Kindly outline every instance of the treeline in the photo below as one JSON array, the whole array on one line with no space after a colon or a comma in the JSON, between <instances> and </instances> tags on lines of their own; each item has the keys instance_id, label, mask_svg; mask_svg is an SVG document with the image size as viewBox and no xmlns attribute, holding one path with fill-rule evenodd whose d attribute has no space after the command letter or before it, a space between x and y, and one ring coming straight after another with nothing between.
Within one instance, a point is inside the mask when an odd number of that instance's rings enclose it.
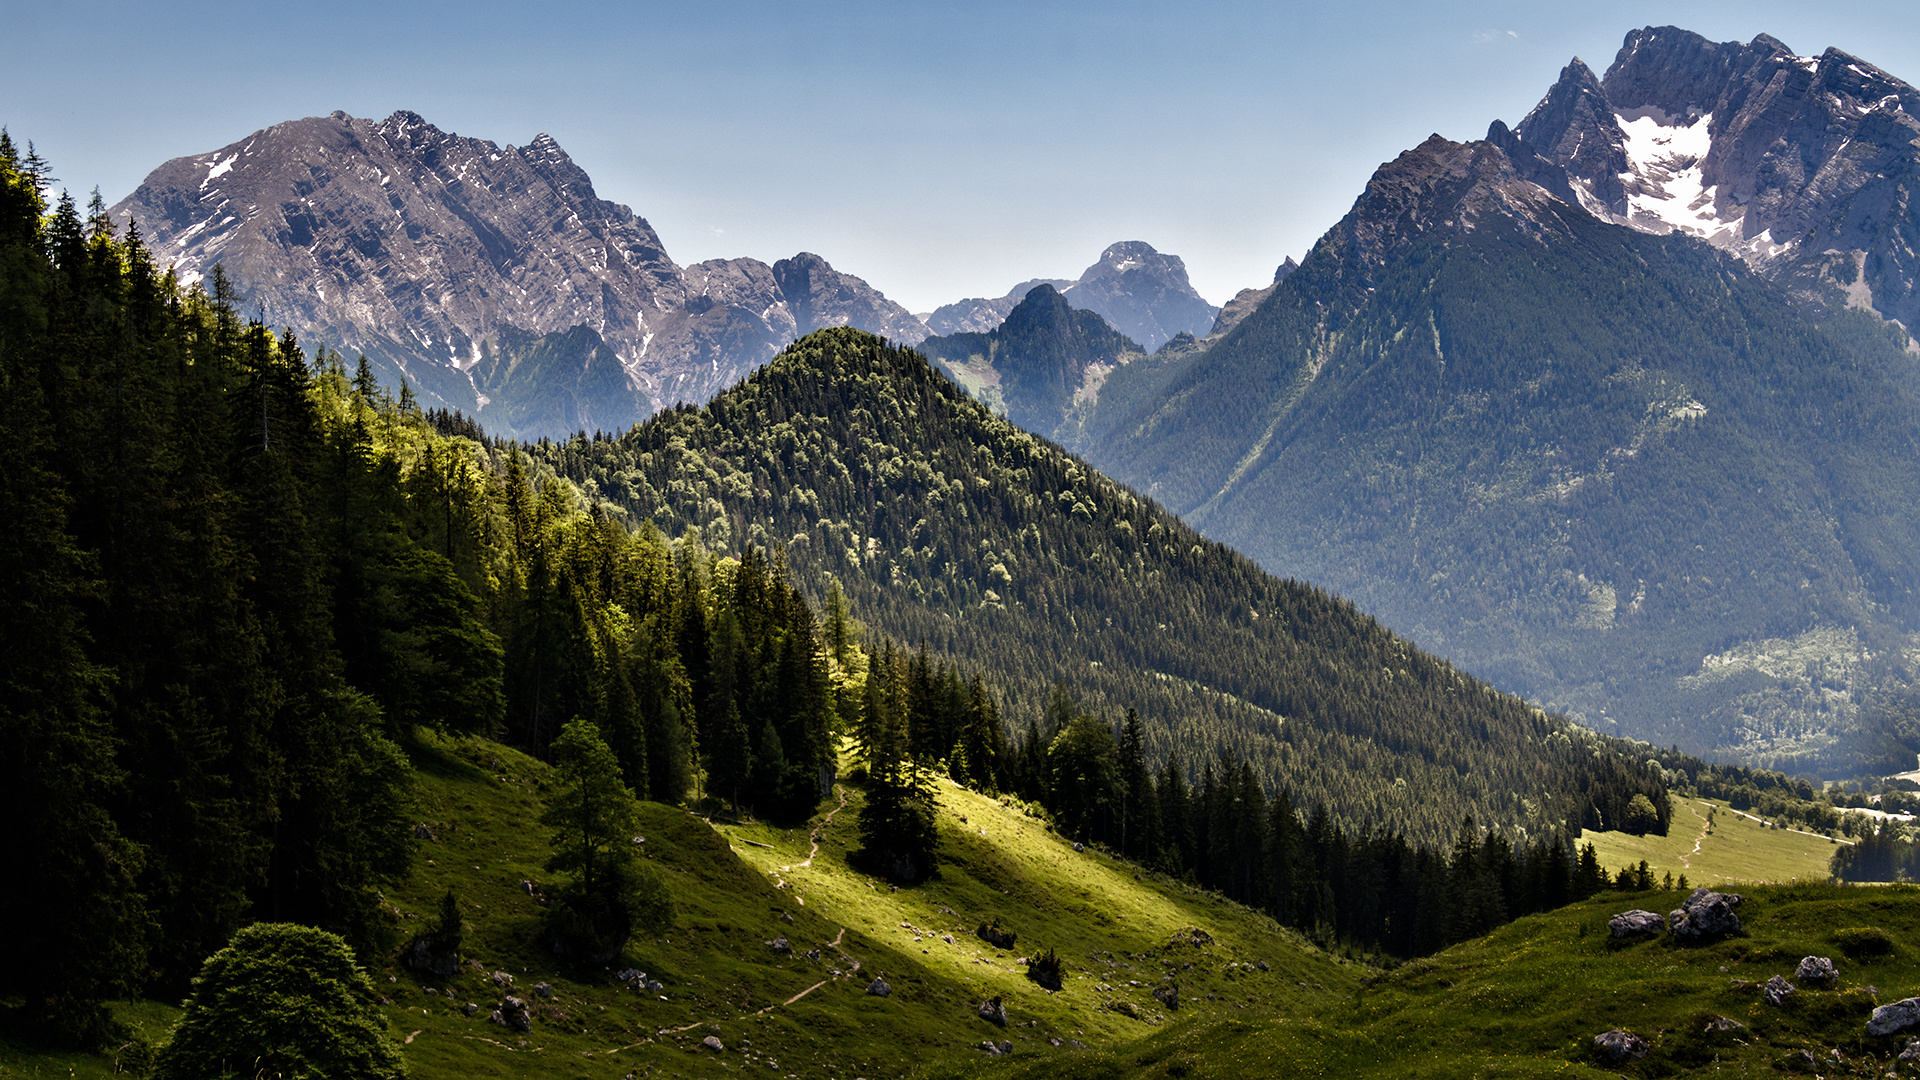
<instances>
[{"instance_id":1,"label":"treeline","mask_svg":"<svg viewBox=\"0 0 1920 1080\"><path fill-rule=\"evenodd\" d=\"M841 603L823 626L775 557L719 558L689 533L674 544L581 497L572 485L515 454L436 430L403 387L397 398L329 352L308 359L292 337L238 317L224 278L185 288L157 266L134 229L119 237L97 197L84 216L68 197L48 207L44 164L0 135L0 502L0 684L0 809L17 833L8 888L0 893L0 1003L0 1012L42 1035L96 1042L106 1031L105 998L142 991L177 1000L202 962L241 925L266 918L338 930L367 955L395 940L377 889L407 872L413 850L409 741L421 727L504 737L540 754L575 716L593 723L637 794L673 803L710 794L772 814L805 816L831 778L831 736L848 669L863 667Z\"/></svg>"}]
</instances>

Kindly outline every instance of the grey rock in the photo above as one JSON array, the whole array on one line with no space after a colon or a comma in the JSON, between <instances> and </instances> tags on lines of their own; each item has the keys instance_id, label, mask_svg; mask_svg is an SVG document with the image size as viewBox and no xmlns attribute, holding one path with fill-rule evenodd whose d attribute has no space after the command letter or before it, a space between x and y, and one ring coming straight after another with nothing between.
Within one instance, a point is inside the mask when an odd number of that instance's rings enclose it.
<instances>
[{"instance_id":1,"label":"grey rock","mask_svg":"<svg viewBox=\"0 0 1920 1080\"><path fill-rule=\"evenodd\" d=\"M775 953L787 954L791 953L791 946L789 940L783 937L779 937L767 943Z\"/></svg>"},{"instance_id":2,"label":"grey rock","mask_svg":"<svg viewBox=\"0 0 1920 1080\"><path fill-rule=\"evenodd\" d=\"M1695 943L1714 940L1741 930L1741 922L1734 909L1745 899L1738 894L1713 892L1700 886L1680 906L1668 915L1668 925L1675 937L1683 941Z\"/></svg>"},{"instance_id":3,"label":"grey rock","mask_svg":"<svg viewBox=\"0 0 1920 1080\"><path fill-rule=\"evenodd\" d=\"M511 988L514 984L514 978L510 973L503 971L494 971L489 979L496 988Z\"/></svg>"},{"instance_id":4,"label":"grey rock","mask_svg":"<svg viewBox=\"0 0 1920 1080\"><path fill-rule=\"evenodd\" d=\"M1220 309L1207 302L1191 287L1183 261L1177 256L1159 252L1143 241L1123 241L1103 250L1100 260L1086 270L1075 284L1061 291L1072 306L1101 314L1113 327L1151 352L1181 332L1201 336L1210 332Z\"/></svg>"},{"instance_id":5,"label":"grey rock","mask_svg":"<svg viewBox=\"0 0 1920 1080\"><path fill-rule=\"evenodd\" d=\"M544 981L536 984L533 988L535 996L545 999L549 999L555 996L554 988L548 983Z\"/></svg>"},{"instance_id":6,"label":"grey rock","mask_svg":"<svg viewBox=\"0 0 1920 1080\"><path fill-rule=\"evenodd\" d=\"M1778 1007L1783 1006L1787 1000L1797 992L1796 988L1785 979L1778 975L1770 976L1763 989L1763 995L1768 1004Z\"/></svg>"},{"instance_id":7,"label":"grey rock","mask_svg":"<svg viewBox=\"0 0 1920 1080\"><path fill-rule=\"evenodd\" d=\"M1649 1050L1644 1038L1622 1029L1613 1029L1594 1036L1593 1043L1596 1056L1606 1063L1619 1064L1630 1060L1644 1058Z\"/></svg>"},{"instance_id":8,"label":"grey rock","mask_svg":"<svg viewBox=\"0 0 1920 1080\"><path fill-rule=\"evenodd\" d=\"M1002 1040L995 1044L1000 1055L1004 1056L1011 1055L1014 1051L1014 1044L1009 1040Z\"/></svg>"},{"instance_id":9,"label":"grey rock","mask_svg":"<svg viewBox=\"0 0 1920 1080\"><path fill-rule=\"evenodd\" d=\"M1910 1038L1897 1057L1899 1061L1908 1062L1920 1060L1920 1038Z\"/></svg>"},{"instance_id":10,"label":"grey rock","mask_svg":"<svg viewBox=\"0 0 1920 1080\"><path fill-rule=\"evenodd\" d=\"M706 1048L718 1052L725 1050L721 1040L717 1036L709 1035L702 1039L701 1045Z\"/></svg>"},{"instance_id":11,"label":"grey rock","mask_svg":"<svg viewBox=\"0 0 1920 1080\"><path fill-rule=\"evenodd\" d=\"M1214 940L1208 932L1198 927L1187 927L1174 933L1169 940L1169 946L1186 946L1199 947L1210 946L1214 944Z\"/></svg>"},{"instance_id":12,"label":"grey rock","mask_svg":"<svg viewBox=\"0 0 1920 1080\"><path fill-rule=\"evenodd\" d=\"M465 1015L470 1016L474 1015L479 1010L479 1006L475 1003L469 1003L463 1007Z\"/></svg>"},{"instance_id":13,"label":"grey rock","mask_svg":"<svg viewBox=\"0 0 1920 1080\"><path fill-rule=\"evenodd\" d=\"M1730 1017L1722 1015L1715 1015L1707 1020L1702 1030L1706 1034L1721 1034L1745 1030L1747 1025Z\"/></svg>"},{"instance_id":14,"label":"grey rock","mask_svg":"<svg viewBox=\"0 0 1920 1080\"><path fill-rule=\"evenodd\" d=\"M882 978L875 978L866 990L869 995L885 998L891 995L891 987Z\"/></svg>"},{"instance_id":15,"label":"grey rock","mask_svg":"<svg viewBox=\"0 0 1920 1080\"><path fill-rule=\"evenodd\" d=\"M414 826L413 833L416 839L424 841L433 841L437 839L435 834L427 824L423 823L418 823Z\"/></svg>"},{"instance_id":16,"label":"grey rock","mask_svg":"<svg viewBox=\"0 0 1920 1080\"><path fill-rule=\"evenodd\" d=\"M1807 956L1800 961L1794 977L1797 982L1803 985L1819 988L1830 987L1836 984L1839 978L1839 972L1831 959L1826 957Z\"/></svg>"},{"instance_id":17,"label":"grey rock","mask_svg":"<svg viewBox=\"0 0 1920 1080\"><path fill-rule=\"evenodd\" d=\"M1622 938L1659 933L1666 928L1666 921L1657 913L1640 909L1634 909L1617 914L1610 919L1608 924L1611 937Z\"/></svg>"},{"instance_id":18,"label":"grey rock","mask_svg":"<svg viewBox=\"0 0 1920 1080\"><path fill-rule=\"evenodd\" d=\"M977 1010L977 1015L982 1019L1002 1027L1006 1027L1007 1021L1006 1010L1001 998L996 996L981 1003Z\"/></svg>"},{"instance_id":19,"label":"grey rock","mask_svg":"<svg viewBox=\"0 0 1920 1080\"><path fill-rule=\"evenodd\" d=\"M1920 1025L1920 997L1911 997L1875 1008L1866 1026L1869 1034L1877 1036L1890 1034Z\"/></svg>"},{"instance_id":20,"label":"grey rock","mask_svg":"<svg viewBox=\"0 0 1920 1080\"><path fill-rule=\"evenodd\" d=\"M532 1016L527 1004L524 1000L516 996L508 995L503 998L490 1017L495 1022L520 1032L530 1032L532 1024Z\"/></svg>"},{"instance_id":21,"label":"grey rock","mask_svg":"<svg viewBox=\"0 0 1920 1080\"><path fill-rule=\"evenodd\" d=\"M1164 1005L1169 1010L1178 1010L1180 1006L1180 1000L1177 986L1170 984L1162 984L1152 989L1152 995Z\"/></svg>"}]
</instances>

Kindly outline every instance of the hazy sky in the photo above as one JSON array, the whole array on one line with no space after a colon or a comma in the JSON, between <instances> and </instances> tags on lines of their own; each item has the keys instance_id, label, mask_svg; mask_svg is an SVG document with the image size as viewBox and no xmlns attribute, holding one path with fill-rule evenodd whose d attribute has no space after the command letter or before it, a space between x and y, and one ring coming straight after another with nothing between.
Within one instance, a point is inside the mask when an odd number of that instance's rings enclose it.
<instances>
[{"instance_id":1,"label":"hazy sky","mask_svg":"<svg viewBox=\"0 0 1920 1080\"><path fill-rule=\"evenodd\" d=\"M1195 286L1215 304L1268 279L1284 256L1299 256L1348 208L1375 167L1431 134L1478 139L1494 117L1517 122L1576 53L1603 74L1627 30L1675 24L1723 41L1770 33L1805 55L1835 46L1920 83L1920 5L1911 1L1846 3L1423 3L843 3L341 2L321 4L0 1L7 62L0 69L0 123L37 145L64 186L120 199L162 160L221 147L273 122L338 110L372 118L410 108L446 131L522 146L545 130L592 176L599 192L648 218L677 262L815 251L917 312L969 295L997 295L1030 276L1076 277L1109 242L1138 238L1185 259Z\"/></svg>"}]
</instances>

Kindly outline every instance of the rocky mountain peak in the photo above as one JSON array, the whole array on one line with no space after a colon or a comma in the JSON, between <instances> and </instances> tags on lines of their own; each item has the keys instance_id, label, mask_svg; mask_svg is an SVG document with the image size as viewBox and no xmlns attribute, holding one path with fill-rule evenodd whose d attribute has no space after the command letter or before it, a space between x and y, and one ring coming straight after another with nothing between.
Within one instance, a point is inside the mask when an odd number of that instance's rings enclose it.
<instances>
[{"instance_id":1,"label":"rocky mountain peak","mask_svg":"<svg viewBox=\"0 0 1920 1080\"><path fill-rule=\"evenodd\" d=\"M1876 67L1837 49L1806 57L1765 33L1748 42L1717 42L1669 25L1631 31L1597 89L1577 60L1515 131L1565 170L1584 207L1597 216L1647 232L1686 232L1730 252L1807 296L1871 310L1910 326L1919 315L1920 211L1907 196L1920 178L1920 91Z\"/></svg>"},{"instance_id":2,"label":"rocky mountain peak","mask_svg":"<svg viewBox=\"0 0 1920 1080\"><path fill-rule=\"evenodd\" d=\"M1077 282L1062 292L1072 306L1101 314L1114 328L1150 351L1182 332L1205 334L1219 312L1192 288L1182 258L1159 252L1144 241L1123 241L1103 250L1100 260L1087 269Z\"/></svg>"},{"instance_id":3,"label":"rocky mountain peak","mask_svg":"<svg viewBox=\"0 0 1920 1080\"><path fill-rule=\"evenodd\" d=\"M784 273L755 260L718 260L683 271L668 255L650 224L627 207L598 197L591 179L548 133L519 148L444 132L413 111L400 110L377 122L340 112L278 124L218 150L165 162L112 211L118 221L136 219L156 258L192 282L222 264L242 301L315 344L367 354L390 384L406 378L426 403L475 412L498 434L565 434L585 425L618 428L668 404L703 400L767 360L785 343L821 325L851 325L911 342L926 332L911 316L862 281L807 253L782 263ZM528 380L571 379L564 391Z\"/></svg>"}]
</instances>

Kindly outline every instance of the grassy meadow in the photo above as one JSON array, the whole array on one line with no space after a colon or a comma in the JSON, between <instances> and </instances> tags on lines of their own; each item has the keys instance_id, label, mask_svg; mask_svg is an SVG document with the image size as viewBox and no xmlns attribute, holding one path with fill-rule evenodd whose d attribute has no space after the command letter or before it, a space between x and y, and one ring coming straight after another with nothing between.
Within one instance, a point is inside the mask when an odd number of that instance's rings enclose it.
<instances>
[{"instance_id":1,"label":"grassy meadow","mask_svg":"<svg viewBox=\"0 0 1920 1080\"><path fill-rule=\"evenodd\" d=\"M1848 841L1793 830L1767 828L1755 817L1734 811L1724 801L1675 796L1668 836L1637 836L1620 832L1585 832L1579 843L1593 843L1600 862L1610 873L1645 860L1657 879L1670 872L1676 880L1684 873L1692 885L1741 884L1764 882L1824 881L1829 875L1829 864L1837 845Z\"/></svg>"}]
</instances>

